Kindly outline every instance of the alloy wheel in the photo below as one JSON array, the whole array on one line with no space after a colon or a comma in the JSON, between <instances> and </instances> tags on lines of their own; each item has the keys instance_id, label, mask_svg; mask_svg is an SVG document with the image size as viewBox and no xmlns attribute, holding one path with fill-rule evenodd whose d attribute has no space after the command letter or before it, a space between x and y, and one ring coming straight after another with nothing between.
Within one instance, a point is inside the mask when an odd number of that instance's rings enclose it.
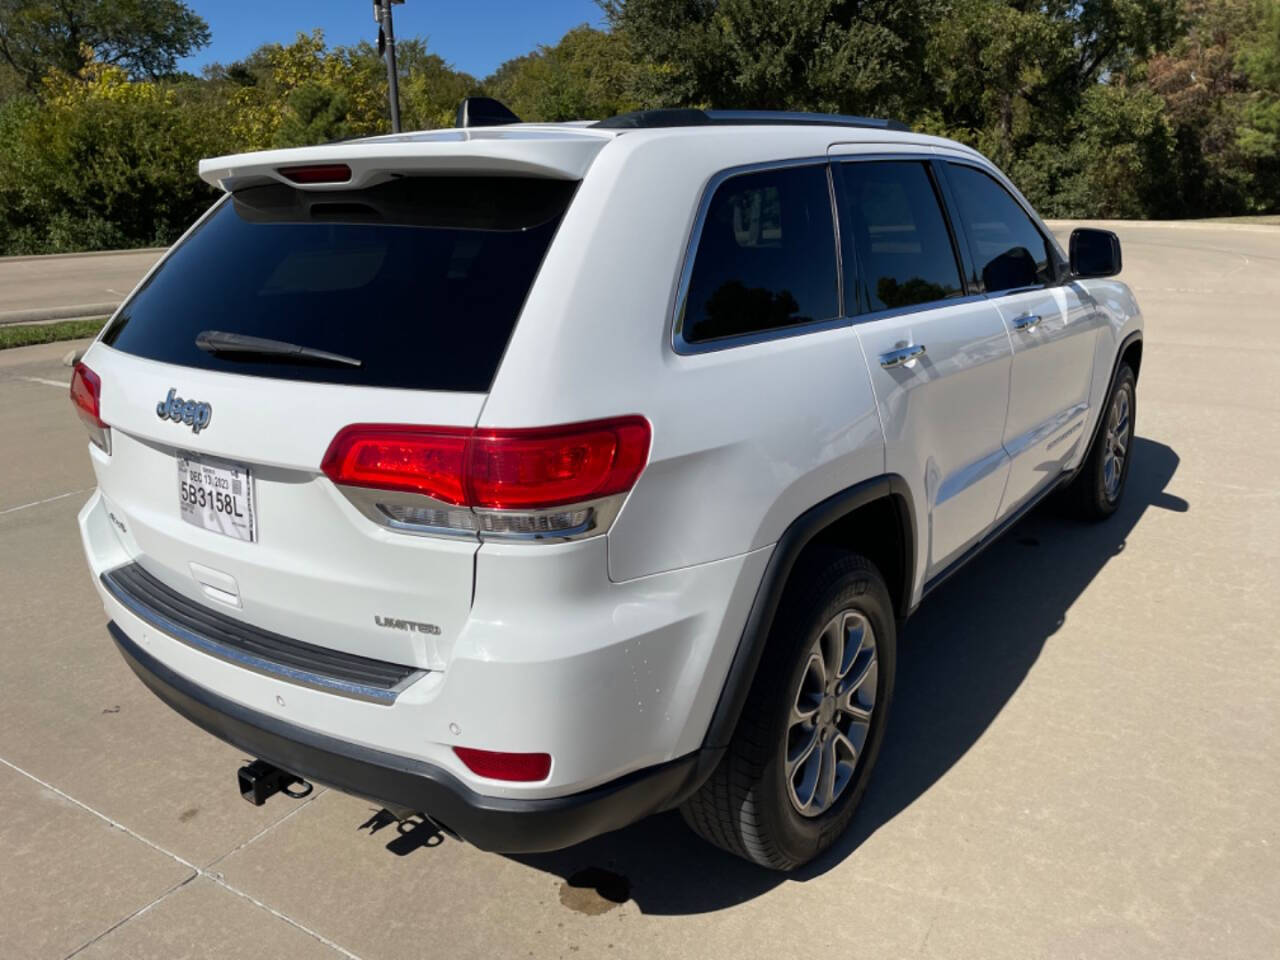
<instances>
[{"instance_id":1,"label":"alloy wheel","mask_svg":"<svg viewBox=\"0 0 1280 960\"><path fill-rule=\"evenodd\" d=\"M874 630L865 615L851 607L836 614L818 634L808 652L806 664L791 707L786 736L785 772L788 793L795 810L805 817L815 817L829 811L850 785L869 733L877 692L878 665Z\"/></svg>"}]
</instances>

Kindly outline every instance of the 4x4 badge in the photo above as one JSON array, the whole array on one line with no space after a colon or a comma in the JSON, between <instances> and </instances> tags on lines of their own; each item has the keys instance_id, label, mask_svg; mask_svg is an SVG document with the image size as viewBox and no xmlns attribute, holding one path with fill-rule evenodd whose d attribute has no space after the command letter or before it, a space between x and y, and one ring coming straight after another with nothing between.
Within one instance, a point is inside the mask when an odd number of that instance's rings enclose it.
<instances>
[{"instance_id":1,"label":"4x4 badge","mask_svg":"<svg viewBox=\"0 0 1280 960\"><path fill-rule=\"evenodd\" d=\"M210 423L212 412L210 403L186 400L176 396L176 388L170 388L166 398L156 406L157 417L186 424L192 427L194 433L198 433Z\"/></svg>"}]
</instances>

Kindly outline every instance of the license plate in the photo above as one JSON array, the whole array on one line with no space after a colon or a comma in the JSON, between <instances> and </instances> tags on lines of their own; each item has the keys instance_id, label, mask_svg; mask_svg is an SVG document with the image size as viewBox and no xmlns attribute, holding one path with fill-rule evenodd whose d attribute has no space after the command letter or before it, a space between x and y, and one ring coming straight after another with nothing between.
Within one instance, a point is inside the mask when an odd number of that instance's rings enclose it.
<instances>
[{"instance_id":1,"label":"license plate","mask_svg":"<svg viewBox=\"0 0 1280 960\"><path fill-rule=\"evenodd\" d=\"M252 474L248 466L187 454L182 454L177 458L180 514L183 520L203 529L247 542L256 542L257 536Z\"/></svg>"}]
</instances>

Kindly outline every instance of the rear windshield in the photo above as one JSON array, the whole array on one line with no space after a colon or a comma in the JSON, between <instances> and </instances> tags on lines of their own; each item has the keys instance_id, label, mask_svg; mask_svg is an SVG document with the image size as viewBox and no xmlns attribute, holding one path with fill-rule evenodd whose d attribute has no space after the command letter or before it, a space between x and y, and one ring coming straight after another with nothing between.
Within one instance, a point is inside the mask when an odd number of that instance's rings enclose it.
<instances>
[{"instance_id":1,"label":"rear windshield","mask_svg":"<svg viewBox=\"0 0 1280 960\"><path fill-rule=\"evenodd\" d=\"M532 282L577 184L568 181L504 177L407 177L361 191L304 191L277 184L240 190L223 202L172 254L120 312L103 339L113 347L138 356L189 367L283 379L448 391L487 392ZM206 332L247 335L325 351L360 363L200 349L196 337Z\"/></svg>"}]
</instances>

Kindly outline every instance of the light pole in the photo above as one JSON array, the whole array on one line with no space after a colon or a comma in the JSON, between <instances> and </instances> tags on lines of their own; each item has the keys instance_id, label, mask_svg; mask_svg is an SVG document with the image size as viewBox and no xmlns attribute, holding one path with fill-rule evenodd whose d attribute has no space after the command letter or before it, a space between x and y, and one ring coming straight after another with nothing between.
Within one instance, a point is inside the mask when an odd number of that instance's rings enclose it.
<instances>
[{"instance_id":1,"label":"light pole","mask_svg":"<svg viewBox=\"0 0 1280 960\"><path fill-rule=\"evenodd\" d=\"M378 52L386 60L389 88L389 98L392 132L399 133L401 129L398 93L398 81L395 52L395 45L392 16L392 5L405 0L373 0L375 22L379 23L378 44Z\"/></svg>"}]
</instances>

